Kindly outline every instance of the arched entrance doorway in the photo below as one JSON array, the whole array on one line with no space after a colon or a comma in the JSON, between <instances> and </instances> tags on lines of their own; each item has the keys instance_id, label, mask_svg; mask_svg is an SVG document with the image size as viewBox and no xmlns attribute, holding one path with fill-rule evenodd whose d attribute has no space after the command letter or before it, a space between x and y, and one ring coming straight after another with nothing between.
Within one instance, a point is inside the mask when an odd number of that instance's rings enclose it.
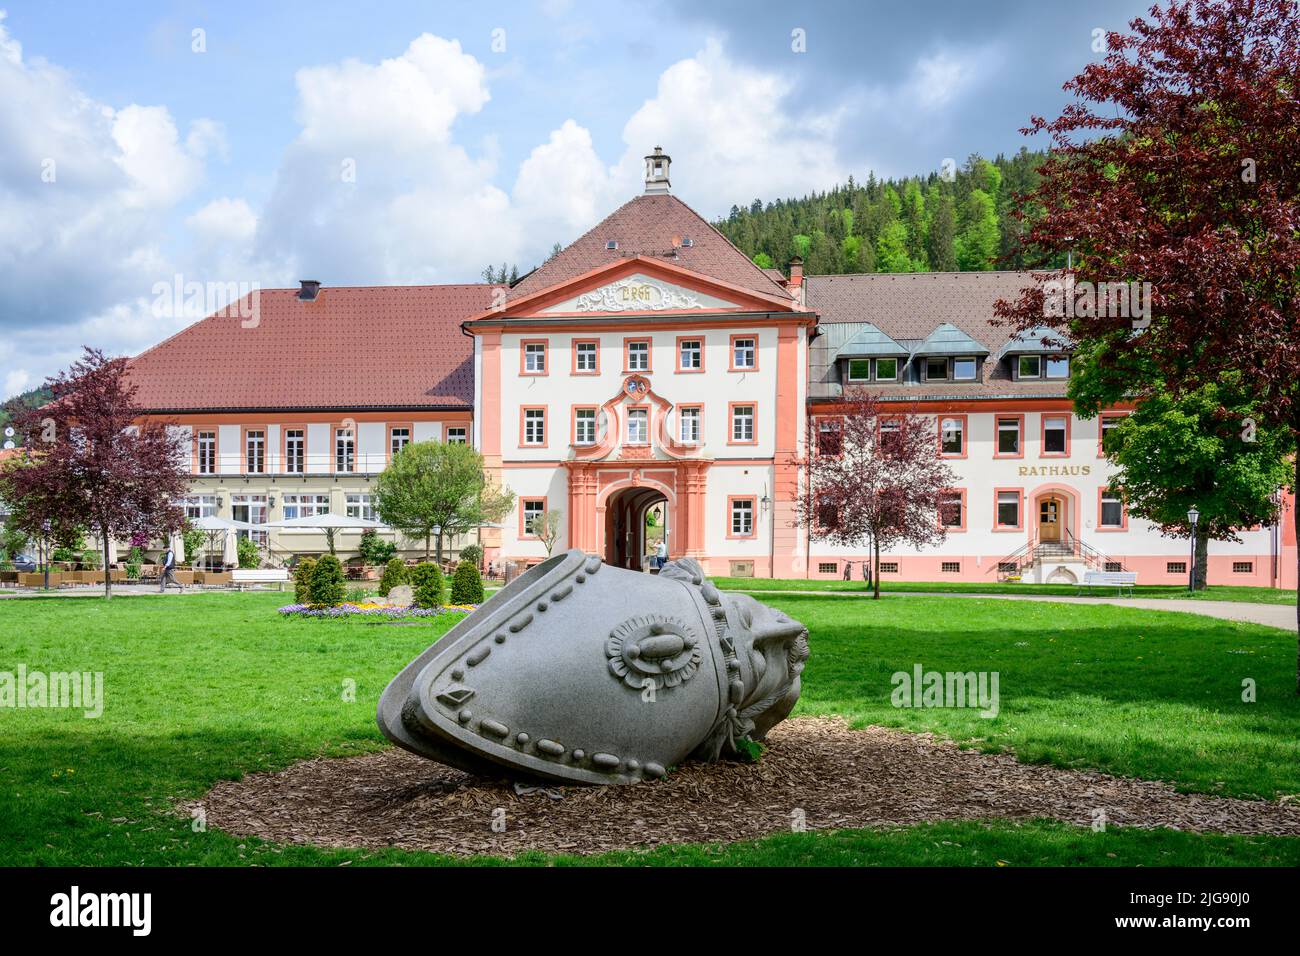
<instances>
[{"instance_id":1,"label":"arched entrance doorway","mask_svg":"<svg viewBox=\"0 0 1300 956\"><path fill-rule=\"evenodd\" d=\"M605 506L605 531L604 554L606 563L621 568L641 570L650 545L649 537L653 537L657 544L659 533L647 536L646 517L653 512L656 516L656 532L661 530L663 540L668 541L670 514L667 497L660 491L652 487L634 486L616 492L607 499Z\"/></svg>"}]
</instances>

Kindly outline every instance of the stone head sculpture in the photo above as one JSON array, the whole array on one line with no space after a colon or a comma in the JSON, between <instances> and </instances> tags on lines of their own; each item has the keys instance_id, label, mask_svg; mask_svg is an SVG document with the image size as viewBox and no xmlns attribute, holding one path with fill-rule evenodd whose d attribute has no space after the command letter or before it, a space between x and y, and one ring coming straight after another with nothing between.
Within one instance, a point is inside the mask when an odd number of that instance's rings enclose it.
<instances>
[{"instance_id":1,"label":"stone head sculpture","mask_svg":"<svg viewBox=\"0 0 1300 956\"><path fill-rule=\"evenodd\" d=\"M691 558L671 562L657 576L613 568L575 549L530 569L463 620L395 677L380 698L377 720L386 737L407 750L474 773L567 783L624 784L665 775L667 769L689 758L711 761L743 751L745 740L759 741L793 709L800 692L800 675L809 652L805 627L750 597L720 594Z\"/></svg>"}]
</instances>

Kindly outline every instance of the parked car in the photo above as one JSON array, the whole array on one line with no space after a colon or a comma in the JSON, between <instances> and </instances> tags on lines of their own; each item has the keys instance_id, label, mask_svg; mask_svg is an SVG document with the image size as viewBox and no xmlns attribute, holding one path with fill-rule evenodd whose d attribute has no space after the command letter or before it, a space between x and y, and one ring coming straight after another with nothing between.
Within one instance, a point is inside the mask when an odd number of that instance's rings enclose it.
<instances>
[{"instance_id":1,"label":"parked car","mask_svg":"<svg viewBox=\"0 0 1300 956\"><path fill-rule=\"evenodd\" d=\"M37 565L35 557L29 553L19 553L13 558L14 569L21 572L29 573L37 571Z\"/></svg>"}]
</instances>

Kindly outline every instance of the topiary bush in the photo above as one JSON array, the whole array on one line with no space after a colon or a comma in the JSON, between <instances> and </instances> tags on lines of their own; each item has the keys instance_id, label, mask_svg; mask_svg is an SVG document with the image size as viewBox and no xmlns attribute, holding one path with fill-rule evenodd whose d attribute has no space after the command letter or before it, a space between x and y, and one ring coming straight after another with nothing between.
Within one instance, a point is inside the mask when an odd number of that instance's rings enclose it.
<instances>
[{"instance_id":1,"label":"topiary bush","mask_svg":"<svg viewBox=\"0 0 1300 956\"><path fill-rule=\"evenodd\" d=\"M461 560L458 564L454 573L451 588L450 603L454 605L479 604L484 601L484 588L477 566L469 560Z\"/></svg>"},{"instance_id":2,"label":"topiary bush","mask_svg":"<svg viewBox=\"0 0 1300 956\"><path fill-rule=\"evenodd\" d=\"M445 580L441 570L436 564L429 562L422 562L413 569L411 575L411 582L414 588L413 599L416 607L425 608L436 608L442 605L442 599L445 588Z\"/></svg>"},{"instance_id":3,"label":"topiary bush","mask_svg":"<svg viewBox=\"0 0 1300 956\"><path fill-rule=\"evenodd\" d=\"M484 553L482 547L477 544L470 544L463 547L460 551L460 560L470 562L477 568L482 566Z\"/></svg>"},{"instance_id":4,"label":"topiary bush","mask_svg":"<svg viewBox=\"0 0 1300 956\"><path fill-rule=\"evenodd\" d=\"M312 577L316 564L316 560L306 556L298 562L294 570L293 577L296 602L300 604L313 604L312 593Z\"/></svg>"},{"instance_id":5,"label":"topiary bush","mask_svg":"<svg viewBox=\"0 0 1300 956\"><path fill-rule=\"evenodd\" d=\"M311 595L313 604L336 605L343 603L346 593L342 566L337 557L326 553L317 560L311 575Z\"/></svg>"},{"instance_id":6,"label":"topiary bush","mask_svg":"<svg viewBox=\"0 0 1300 956\"><path fill-rule=\"evenodd\" d=\"M401 585L410 583L410 576L404 562L400 558L392 557L386 564L379 583L378 593L382 596L388 596L392 588Z\"/></svg>"}]
</instances>

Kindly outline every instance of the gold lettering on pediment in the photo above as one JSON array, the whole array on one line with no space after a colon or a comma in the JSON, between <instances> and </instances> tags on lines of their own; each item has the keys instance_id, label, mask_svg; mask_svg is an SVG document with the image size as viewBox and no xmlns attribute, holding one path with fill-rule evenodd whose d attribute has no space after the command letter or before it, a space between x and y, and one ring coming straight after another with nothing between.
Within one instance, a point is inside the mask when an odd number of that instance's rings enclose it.
<instances>
[{"instance_id":1,"label":"gold lettering on pediment","mask_svg":"<svg viewBox=\"0 0 1300 956\"><path fill-rule=\"evenodd\" d=\"M1043 465L1041 466L1019 466L1018 471L1019 477L1088 477L1091 473L1091 465Z\"/></svg>"},{"instance_id":2,"label":"gold lettering on pediment","mask_svg":"<svg viewBox=\"0 0 1300 956\"><path fill-rule=\"evenodd\" d=\"M637 302L642 303L651 301L654 293L653 287L645 284L624 285L619 291L621 300L627 303Z\"/></svg>"}]
</instances>

